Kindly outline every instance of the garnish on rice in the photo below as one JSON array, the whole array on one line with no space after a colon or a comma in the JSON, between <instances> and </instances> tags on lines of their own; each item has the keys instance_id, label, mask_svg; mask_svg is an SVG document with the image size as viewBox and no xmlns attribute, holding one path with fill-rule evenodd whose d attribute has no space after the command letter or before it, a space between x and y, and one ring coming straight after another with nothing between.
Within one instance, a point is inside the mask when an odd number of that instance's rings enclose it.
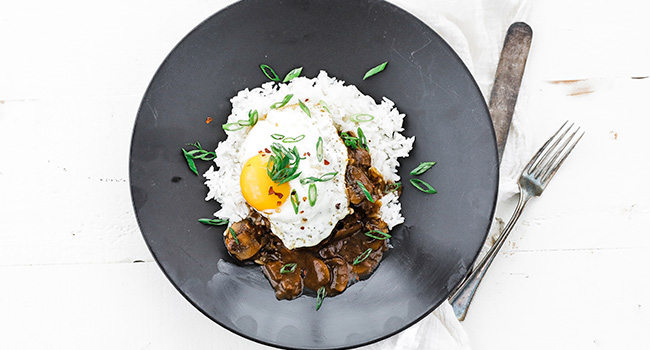
<instances>
[{"instance_id":1,"label":"garnish on rice","mask_svg":"<svg viewBox=\"0 0 650 350\"><path fill-rule=\"evenodd\" d=\"M267 65L260 65L262 72L274 83L239 92L232 100L233 109L223 127L228 138L220 143L215 153L216 166L205 173L209 190L208 198L217 200L222 207L215 215L220 221L200 220L207 225L228 224L224 237L227 249L234 258L259 264L279 299L295 299L307 289L316 294L316 311L321 308L326 297L341 293L350 285L368 276L376 269L389 246L390 230L404 220L400 212L399 197L402 191L397 172L398 158L407 156L415 139L401 135L403 116L387 98L379 104L322 72L315 79L301 77L302 67L291 70L283 80ZM380 72L386 67L385 63L368 71L366 78ZM422 180L416 184L429 191Z\"/></svg>"}]
</instances>

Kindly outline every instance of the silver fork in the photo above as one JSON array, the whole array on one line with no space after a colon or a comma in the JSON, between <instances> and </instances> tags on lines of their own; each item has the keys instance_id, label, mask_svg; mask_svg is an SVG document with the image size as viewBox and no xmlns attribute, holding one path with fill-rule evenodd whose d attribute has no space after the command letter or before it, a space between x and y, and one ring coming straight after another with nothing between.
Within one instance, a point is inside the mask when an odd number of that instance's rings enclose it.
<instances>
[{"instance_id":1,"label":"silver fork","mask_svg":"<svg viewBox=\"0 0 650 350\"><path fill-rule=\"evenodd\" d=\"M525 167L518 181L520 192L519 200L513 215L496 241L488 252L475 269L470 271L467 278L454 290L449 299L454 310L456 316L460 321L464 320L469 306L476 291L483 277L517 221L527 203L534 197L540 196L550 181L583 135L584 131L578 136L579 127L570 133L575 124L571 124L566 129L567 121L562 126L539 150Z\"/></svg>"}]
</instances>

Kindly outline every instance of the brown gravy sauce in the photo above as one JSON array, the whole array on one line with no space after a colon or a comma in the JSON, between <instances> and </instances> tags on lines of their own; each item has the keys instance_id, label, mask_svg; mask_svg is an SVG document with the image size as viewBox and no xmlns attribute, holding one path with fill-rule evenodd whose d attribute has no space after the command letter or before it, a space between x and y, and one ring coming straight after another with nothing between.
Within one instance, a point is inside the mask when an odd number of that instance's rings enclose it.
<instances>
[{"instance_id":1,"label":"brown gravy sauce","mask_svg":"<svg viewBox=\"0 0 650 350\"><path fill-rule=\"evenodd\" d=\"M262 270L274 289L277 299L293 299L299 297L305 288L315 291L325 286L326 295L331 296L343 292L348 286L362 278L369 276L379 263L388 247L387 240L381 240L369 237L365 233L372 230L377 230L387 233L388 229L386 224L380 217L379 211L381 204L380 200L388 185L378 171L370 165L370 154L364 148L348 149L348 165L346 169L346 190L350 203L351 213L339 222L327 239L315 246L290 250L285 247L279 238L272 234L267 219L258 214L253 210L248 218L232 224L231 228L235 231L237 240L227 232L225 239L226 246L231 255L240 261L252 261L262 266ZM370 202L356 181L360 181L371 194L375 202ZM288 264L297 264L292 272L281 273L282 267ZM354 264L367 250L371 250L365 259Z\"/></svg>"}]
</instances>

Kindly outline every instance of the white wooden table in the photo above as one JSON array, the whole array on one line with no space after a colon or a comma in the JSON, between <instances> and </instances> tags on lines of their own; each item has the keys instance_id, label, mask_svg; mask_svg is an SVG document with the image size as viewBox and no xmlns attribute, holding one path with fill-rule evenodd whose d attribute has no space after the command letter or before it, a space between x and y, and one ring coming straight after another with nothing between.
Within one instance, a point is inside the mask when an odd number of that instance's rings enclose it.
<instances>
[{"instance_id":1,"label":"white wooden table","mask_svg":"<svg viewBox=\"0 0 650 350\"><path fill-rule=\"evenodd\" d=\"M139 232L131 205L128 178L128 160L131 132L140 99L159 64L179 40L196 25L231 1L177 1L3 1L0 7L0 282L0 349L268 349L229 332L202 315L174 289L152 259ZM647 349L650 345L650 287L647 263L650 252L650 186L646 183L650 170L650 47L647 43L650 31L646 1L555 0L534 2L527 22L534 28L534 38L517 112L532 131L529 141L539 146L565 119L572 119L588 132L542 197L531 203L481 286L464 324L475 349ZM425 0L408 2L404 0L395 2L421 16L437 10ZM498 208L497 216L507 220L516 201L513 197ZM439 0L439 7L452 2Z\"/></svg>"}]
</instances>

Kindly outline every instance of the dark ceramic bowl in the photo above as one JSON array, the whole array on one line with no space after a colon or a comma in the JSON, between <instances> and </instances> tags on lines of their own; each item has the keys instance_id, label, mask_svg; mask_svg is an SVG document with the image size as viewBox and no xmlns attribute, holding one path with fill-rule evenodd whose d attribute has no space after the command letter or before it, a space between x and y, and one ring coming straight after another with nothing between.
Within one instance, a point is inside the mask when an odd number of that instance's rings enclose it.
<instances>
[{"instance_id":1,"label":"dark ceramic bowl","mask_svg":"<svg viewBox=\"0 0 650 350\"><path fill-rule=\"evenodd\" d=\"M156 73L145 94L135 123L130 156L130 180L134 207L144 239L164 273L189 302L220 325L246 338L277 347L320 349L353 347L366 344L391 336L420 320L446 299L476 257L489 229L496 201L498 173L496 145L489 113L476 83L457 55L433 30L408 13L386 2L366 0L243 0L223 10L201 23L174 48ZM180 148L198 139L206 149L214 149L225 136L221 128L231 108L229 101L240 89L257 87L267 80L258 67L265 62L280 74L302 65L304 76L316 76L322 69L378 100L385 96L394 101L399 110L406 114L404 135L417 137L410 158L401 160L400 175L406 183L411 176L407 173L422 161L437 161L436 166L420 177L439 190L435 195L425 194L406 184L401 201L406 222L392 230L392 247L371 277L353 285L341 295L325 299L321 310L315 311L315 296L305 295L293 301L278 301L259 267L238 265L228 254L223 243L223 227L208 227L197 222L197 218L211 216L218 208L216 201L204 202L207 191L202 178L190 173ZM387 70L363 82L362 78L369 68L388 60ZM208 169L209 162L198 163L200 173ZM206 125L207 116L215 120Z\"/></svg>"}]
</instances>

